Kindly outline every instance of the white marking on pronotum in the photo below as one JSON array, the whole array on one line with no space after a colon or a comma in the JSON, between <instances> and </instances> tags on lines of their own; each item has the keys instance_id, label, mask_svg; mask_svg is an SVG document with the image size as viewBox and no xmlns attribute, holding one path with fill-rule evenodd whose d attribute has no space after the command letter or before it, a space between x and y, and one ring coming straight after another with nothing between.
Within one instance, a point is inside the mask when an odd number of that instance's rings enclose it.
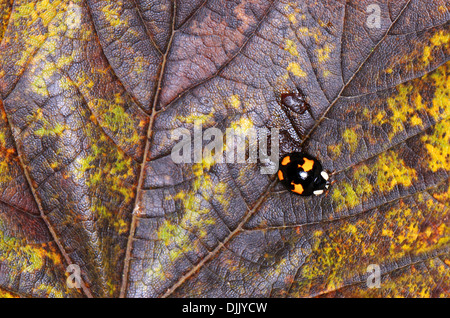
<instances>
[{"instance_id":1,"label":"white marking on pronotum","mask_svg":"<svg viewBox=\"0 0 450 318\"><path fill-rule=\"evenodd\" d=\"M317 196L323 194L324 191L322 190L315 190L313 193Z\"/></svg>"},{"instance_id":2,"label":"white marking on pronotum","mask_svg":"<svg viewBox=\"0 0 450 318\"><path fill-rule=\"evenodd\" d=\"M300 173L300 177L304 179L306 179L308 177L308 173L304 171L301 171Z\"/></svg>"},{"instance_id":3,"label":"white marking on pronotum","mask_svg":"<svg viewBox=\"0 0 450 318\"><path fill-rule=\"evenodd\" d=\"M321 174L322 177L327 181L328 181L329 177L328 173L326 171L322 171Z\"/></svg>"}]
</instances>

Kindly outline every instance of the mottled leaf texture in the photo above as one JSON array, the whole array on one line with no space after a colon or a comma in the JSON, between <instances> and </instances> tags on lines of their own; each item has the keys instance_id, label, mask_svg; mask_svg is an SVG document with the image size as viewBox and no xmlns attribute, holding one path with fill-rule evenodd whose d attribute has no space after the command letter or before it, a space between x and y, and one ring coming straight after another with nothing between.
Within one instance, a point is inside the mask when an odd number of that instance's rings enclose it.
<instances>
[{"instance_id":1,"label":"mottled leaf texture","mask_svg":"<svg viewBox=\"0 0 450 318\"><path fill-rule=\"evenodd\" d=\"M0 296L14 297L449 297L450 116L450 3L445 0L318 0L188 0L0 0ZM334 171L332 189L325 195L303 198L285 190L272 175L260 174L261 163L218 163L208 158L193 164L176 164L171 160L172 133L177 127L192 130L196 120L205 128L279 128L287 132L280 146L283 152L303 149L320 160L327 171ZM279 106L280 93L300 88L309 102L312 113L296 114ZM381 288L368 288L370 264L380 265ZM75 289L68 283L70 263L81 268L81 284ZM379 9L379 20L370 21L371 5Z\"/></svg>"}]
</instances>

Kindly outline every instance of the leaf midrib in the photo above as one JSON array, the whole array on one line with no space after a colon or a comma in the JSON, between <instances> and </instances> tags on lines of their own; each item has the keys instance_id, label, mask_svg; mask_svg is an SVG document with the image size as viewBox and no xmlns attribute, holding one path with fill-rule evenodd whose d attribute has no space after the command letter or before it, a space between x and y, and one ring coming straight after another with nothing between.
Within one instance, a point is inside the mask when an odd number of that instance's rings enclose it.
<instances>
[{"instance_id":1,"label":"leaf midrib","mask_svg":"<svg viewBox=\"0 0 450 318\"><path fill-rule=\"evenodd\" d=\"M171 49L172 43L175 33L176 9L177 11L176 1L173 1L173 5L171 31L166 51L163 56L161 66L159 71L158 80L152 106L148 128L146 138L145 146L138 182L130 227L130 231L127 243L123 268L122 281L119 298L123 298L126 296L130 266L133 241L136 229L138 216L138 209L141 196L143 190L142 186L145 178L145 168L149 153L153 132L153 127L156 115L156 108L158 103L161 90L161 86L165 71L168 56Z\"/></svg>"}]
</instances>

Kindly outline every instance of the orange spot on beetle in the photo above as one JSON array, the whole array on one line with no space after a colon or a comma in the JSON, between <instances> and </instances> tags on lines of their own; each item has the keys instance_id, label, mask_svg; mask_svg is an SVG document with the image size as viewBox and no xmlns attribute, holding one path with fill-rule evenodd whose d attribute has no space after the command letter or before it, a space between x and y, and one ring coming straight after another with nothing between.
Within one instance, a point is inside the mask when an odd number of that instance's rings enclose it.
<instances>
[{"instance_id":1,"label":"orange spot on beetle","mask_svg":"<svg viewBox=\"0 0 450 318\"><path fill-rule=\"evenodd\" d=\"M299 194L302 194L304 190L303 186L300 184L296 184L293 182L290 183L293 185L294 185L294 189L292 191Z\"/></svg>"},{"instance_id":2,"label":"orange spot on beetle","mask_svg":"<svg viewBox=\"0 0 450 318\"><path fill-rule=\"evenodd\" d=\"M304 159L304 164L302 166L303 170L307 172L312 170L312 169L314 165L314 161L306 158L302 158Z\"/></svg>"},{"instance_id":3,"label":"orange spot on beetle","mask_svg":"<svg viewBox=\"0 0 450 318\"><path fill-rule=\"evenodd\" d=\"M283 174L281 170L279 170L278 173L278 177L280 181L284 180L284 178Z\"/></svg>"},{"instance_id":4,"label":"orange spot on beetle","mask_svg":"<svg viewBox=\"0 0 450 318\"><path fill-rule=\"evenodd\" d=\"M290 163L290 156L286 156L285 159L284 157L281 163L283 166L286 165Z\"/></svg>"}]
</instances>

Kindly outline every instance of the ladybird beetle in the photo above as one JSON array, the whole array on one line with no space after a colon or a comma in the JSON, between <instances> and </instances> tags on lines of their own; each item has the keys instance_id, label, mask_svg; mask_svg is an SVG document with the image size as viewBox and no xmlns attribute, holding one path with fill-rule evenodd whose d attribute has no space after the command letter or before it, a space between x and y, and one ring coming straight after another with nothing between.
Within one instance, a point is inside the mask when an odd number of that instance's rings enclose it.
<instances>
[{"instance_id":1,"label":"ladybird beetle","mask_svg":"<svg viewBox=\"0 0 450 318\"><path fill-rule=\"evenodd\" d=\"M315 158L308 154L300 152L293 152L282 157L280 161L278 173L278 178L290 191L303 196L318 195L322 194L330 185L328 173L322 169L321 163Z\"/></svg>"}]
</instances>

